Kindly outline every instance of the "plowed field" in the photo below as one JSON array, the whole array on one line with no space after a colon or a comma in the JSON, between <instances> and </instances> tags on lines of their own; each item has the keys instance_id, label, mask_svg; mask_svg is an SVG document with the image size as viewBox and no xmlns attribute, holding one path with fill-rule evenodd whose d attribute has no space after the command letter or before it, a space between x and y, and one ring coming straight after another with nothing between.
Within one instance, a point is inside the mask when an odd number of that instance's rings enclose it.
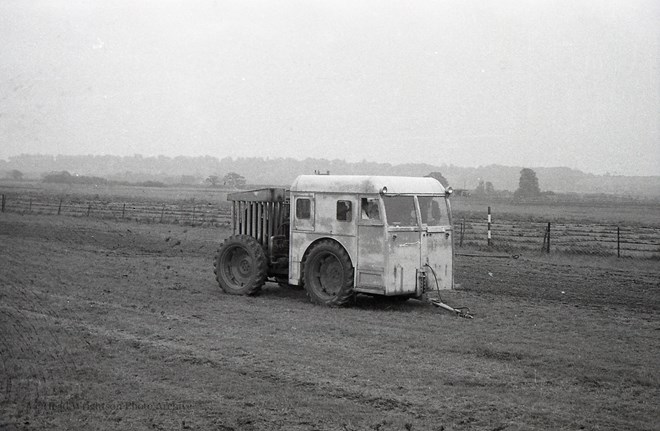
<instances>
[{"instance_id":1,"label":"plowed field","mask_svg":"<svg viewBox=\"0 0 660 431\"><path fill-rule=\"evenodd\" d=\"M396 305L362 296L350 308L328 309L309 304L303 291L271 284L257 298L224 295L213 280L212 257L217 245L229 232L225 229L4 213L0 217L0 429L287 430L406 430L657 429L660 400L660 269L655 261L607 258L525 257L516 260L493 257L457 256L456 267L457 290L442 295L448 304L469 306L476 318L461 319L415 300Z\"/></svg>"}]
</instances>

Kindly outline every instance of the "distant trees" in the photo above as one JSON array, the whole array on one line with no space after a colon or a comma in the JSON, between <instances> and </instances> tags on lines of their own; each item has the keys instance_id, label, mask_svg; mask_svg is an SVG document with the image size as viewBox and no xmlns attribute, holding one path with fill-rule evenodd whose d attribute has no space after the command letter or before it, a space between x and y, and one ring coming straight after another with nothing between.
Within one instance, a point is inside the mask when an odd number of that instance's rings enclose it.
<instances>
[{"instance_id":1,"label":"distant trees","mask_svg":"<svg viewBox=\"0 0 660 431\"><path fill-rule=\"evenodd\" d=\"M219 176L215 175L211 175L205 179L205 182L209 184L212 187L218 187L220 183L220 179Z\"/></svg>"},{"instance_id":2,"label":"distant trees","mask_svg":"<svg viewBox=\"0 0 660 431\"><path fill-rule=\"evenodd\" d=\"M205 182L209 184L212 187L240 188L246 185L246 179L241 175L235 172L230 172L221 178L217 175L211 175L205 179Z\"/></svg>"},{"instance_id":3,"label":"distant trees","mask_svg":"<svg viewBox=\"0 0 660 431\"><path fill-rule=\"evenodd\" d=\"M485 194L488 195L494 195L496 192L493 183L489 181L488 180L485 184Z\"/></svg>"},{"instance_id":4,"label":"distant trees","mask_svg":"<svg viewBox=\"0 0 660 431\"><path fill-rule=\"evenodd\" d=\"M58 172L51 172L44 174L42 178L44 182L53 183L72 183L72 175L67 171L60 171Z\"/></svg>"},{"instance_id":5,"label":"distant trees","mask_svg":"<svg viewBox=\"0 0 660 431\"><path fill-rule=\"evenodd\" d=\"M192 185L199 184L199 181L197 177L193 175L181 175L175 182L179 184L188 185Z\"/></svg>"},{"instance_id":6,"label":"distant trees","mask_svg":"<svg viewBox=\"0 0 660 431\"><path fill-rule=\"evenodd\" d=\"M434 171L425 176L425 177L429 177L433 178L437 180L441 183L443 187L447 188L449 184L448 180L443 176L440 172Z\"/></svg>"},{"instance_id":7,"label":"distant trees","mask_svg":"<svg viewBox=\"0 0 660 431\"><path fill-rule=\"evenodd\" d=\"M7 178L14 180L22 180L24 175L21 171L15 169L10 171L7 174Z\"/></svg>"},{"instance_id":8,"label":"distant trees","mask_svg":"<svg viewBox=\"0 0 660 431\"><path fill-rule=\"evenodd\" d=\"M523 168L520 172L519 186L514 195L515 200L527 199L531 199L540 197L541 195L538 179L534 170L527 168Z\"/></svg>"},{"instance_id":9,"label":"distant trees","mask_svg":"<svg viewBox=\"0 0 660 431\"><path fill-rule=\"evenodd\" d=\"M223 185L227 187L234 188L240 188L246 186L246 179L241 175L234 172L230 172L223 177Z\"/></svg>"},{"instance_id":10,"label":"distant trees","mask_svg":"<svg viewBox=\"0 0 660 431\"><path fill-rule=\"evenodd\" d=\"M73 175L67 171L60 171L58 172L51 172L43 175L42 179L44 182L53 183L76 184L92 184L99 185L108 183L107 179L98 177L77 175Z\"/></svg>"},{"instance_id":11,"label":"distant trees","mask_svg":"<svg viewBox=\"0 0 660 431\"><path fill-rule=\"evenodd\" d=\"M497 193L492 182L488 181L486 182L483 180L479 180L479 185L475 188L474 193L475 196L493 196Z\"/></svg>"}]
</instances>

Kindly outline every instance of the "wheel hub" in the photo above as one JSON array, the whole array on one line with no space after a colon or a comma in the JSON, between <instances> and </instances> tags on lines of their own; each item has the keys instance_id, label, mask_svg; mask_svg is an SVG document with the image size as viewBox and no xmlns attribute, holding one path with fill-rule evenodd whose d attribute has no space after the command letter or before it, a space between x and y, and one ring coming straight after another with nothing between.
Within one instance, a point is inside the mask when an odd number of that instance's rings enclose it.
<instances>
[{"instance_id":1,"label":"wheel hub","mask_svg":"<svg viewBox=\"0 0 660 431\"><path fill-rule=\"evenodd\" d=\"M340 262L333 256L328 256L319 264L319 279L322 291L331 296L335 296L341 288L342 278L342 267Z\"/></svg>"},{"instance_id":2,"label":"wheel hub","mask_svg":"<svg viewBox=\"0 0 660 431\"><path fill-rule=\"evenodd\" d=\"M230 252L231 254L229 259L227 259L228 265L227 263L226 272L233 283L238 285L243 286L251 276L253 265L252 260L246 251L241 248L236 248Z\"/></svg>"},{"instance_id":3,"label":"wheel hub","mask_svg":"<svg viewBox=\"0 0 660 431\"><path fill-rule=\"evenodd\" d=\"M251 263L249 259L245 258L240 261L240 262L238 266L239 269L242 274L249 274L251 270Z\"/></svg>"}]
</instances>

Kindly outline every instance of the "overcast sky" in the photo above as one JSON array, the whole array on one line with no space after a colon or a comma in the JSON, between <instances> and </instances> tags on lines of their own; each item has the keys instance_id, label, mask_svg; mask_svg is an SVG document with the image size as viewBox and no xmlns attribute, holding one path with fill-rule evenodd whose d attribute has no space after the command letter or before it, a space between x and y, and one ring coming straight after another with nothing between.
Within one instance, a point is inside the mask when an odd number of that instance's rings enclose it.
<instances>
[{"instance_id":1,"label":"overcast sky","mask_svg":"<svg viewBox=\"0 0 660 431\"><path fill-rule=\"evenodd\" d=\"M589 172L660 176L660 0L521 1L277 1L1 0L0 9L0 159L23 153L67 154L256 156L361 160L396 163L421 162L475 166L493 163L527 167L566 166Z\"/></svg>"}]
</instances>

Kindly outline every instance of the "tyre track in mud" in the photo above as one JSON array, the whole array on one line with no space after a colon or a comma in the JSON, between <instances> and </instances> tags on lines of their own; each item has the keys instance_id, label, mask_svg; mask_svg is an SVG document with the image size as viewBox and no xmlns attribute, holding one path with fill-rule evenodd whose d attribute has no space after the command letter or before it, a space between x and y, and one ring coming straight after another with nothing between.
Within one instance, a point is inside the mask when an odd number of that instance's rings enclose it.
<instances>
[{"instance_id":1,"label":"tyre track in mud","mask_svg":"<svg viewBox=\"0 0 660 431\"><path fill-rule=\"evenodd\" d=\"M11 306L0 306L0 313L19 315L24 322L28 322L31 329L30 333L37 333L33 320L46 323L50 320L55 320L58 327L66 329L66 335L71 338L76 338L90 344L85 335L92 335L98 338L111 338L127 342L136 342L149 347L183 354L187 358L184 362L194 362L220 368L227 366L236 373L246 376L254 375L274 383L284 383L303 388L320 388L324 394L333 394L337 398L343 398L362 402L376 407L380 405L389 410L396 404L401 411L407 411L414 405L397 396L392 398L366 395L358 389L348 390L324 381L311 374L302 379L284 369L274 373L266 364L244 360L239 356L224 355L220 352L202 348L200 344L189 344L165 339L152 332L158 339L152 339L144 335L151 332L144 328L138 333L92 323L85 317L98 317L93 309L110 310L135 315L141 321L159 326L165 321L191 325L193 329L208 332L213 330L202 317L187 316L166 311L152 312L144 308L126 305L111 301L94 300L78 296L38 292L42 295L48 295L50 307L34 307L34 302L29 301ZM74 301L76 306L68 311L79 315L75 320L54 311L57 304ZM58 361L75 369L84 365L64 362L66 356L61 352L57 352ZM229 337L237 341L242 340L244 336L240 334L229 336L223 333L223 342ZM51 330L49 332L53 340L57 340ZM21 331L23 335L29 331ZM34 290L33 296L38 297Z\"/></svg>"},{"instance_id":2,"label":"tyre track in mud","mask_svg":"<svg viewBox=\"0 0 660 431\"><path fill-rule=\"evenodd\" d=\"M45 243L61 247L65 251L69 249L89 251L102 254L130 256L142 255L147 256L177 257L186 256L212 256L220 241L227 232L227 228L195 228L173 225L145 225L126 222L114 223L101 220L89 220L73 218L52 219L35 216L25 216L25 220L15 215L7 215L5 221L0 222L0 237L4 236Z\"/></svg>"},{"instance_id":3,"label":"tyre track in mud","mask_svg":"<svg viewBox=\"0 0 660 431\"><path fill-rule=\"evenodd\" d=\"M251 356L246 352L224 353L216 348L204 348L210 343L186 342L169 339L153 332L151 327L163 326L163 321L177 321L194 326L186 332L210 331L208 316L200 319L172 313L157 313L108 301L99 301L63 295L52 295L51 302L55 304L69 300L78 305L68 312L76 314L79 318L61 318L61 324L68 328L68 332L84 338L102 350L107 347L109 340L116 350L131 352L150 362L160 360L167 367L180 369L190 367L200 374L200 368L223 374L231 381L242 382L246 387L258 385L263 388L264 381L277 393L283 385L293 390L308 392L310 397L322 397L327 400L333 399L340 405L347 402L375 409L385 414L399 414L413 418L438 417L450 418L455 414L416 399L410 401L404 396L381 396L377 392L391 392L387 385L376 388L366 389L360 385L328 380L322 376L283 368L272 368L269 364ZM229 405L237 411L244 407L239 400L227 399L201 387L191 398L173 383L162 382L156 375L145 375L140 380L147 386L146 390L177 394L177 398L196 402L199 410L214 412L218 404ZM95 312L92 308L107 307L122 313L129 313L138 317L145 327L136 327L131 330L91 322ZM24 312L25 316L40 319L45 316L36 311L29 310ZM457 379L450 384L468 384L472 381ZM239 342L243 337L236 333L232 338ZM272 420L281 420L275 409ZM120 379L124 373L118 371L115 377ZM480 388L484 382L473 382ZM122 320L133 321L130 317ZM222 340L227 342L227 334Z\"/></svg>"},{"instance_id":4,"label":"tyre track in mud","mask_svg":"<svg viewBox=\"0 0 660 431\"><path fill-rule=\"evenodd\" d=\"M276 372L264 364L245 359L239 355L226 355L218 351L214 352L191 345L164 339L152 340L138 334L114 330L106 327L72 321L70 324L99 338L111 338L131 344L137 343L141 346L163 351L168 356L175 354L180 362L197 365L208 366L222 372L230 372L251 379L265 380L277 385L283 384L313 392L320 392L326 396L358 402L389 412L394 409L408 413L415 407L421 408L424 406L414 404L399 397L385 397L370 395L355 387L348 389L317 378L311 374L303 378L281 369Z\"/></svg>"},{"instance_id":5,"label":"tyre track in mud","mask_svg":"<svg viewBox=\"0 0 660 431\"><path fill-rule=\"evenodd\" d=\"M79 370L90 367L84 362L92 358L78 353L96 342L104 347L104 340L109 338L121 343L128 352L136 343L156 352L156 356L174 357L175 363L185 366L207 366L219 372L232 374L235 380L259 380L273 387L290 386L293 390L309 392L313 397L324 397L335 398L339 403L356 402L386 411L396 411L407 412L411 405L403 400L366 394L358 388L345 388L343 384L322 383L314 374L302 377L282 370L274 371L266 365L238 356L226 355L172 341L147 339L143 334L117 331L110 326L101 326L88 322L81 307L93 314L100 310L123 314L132 313L146 320L156 314L134 306L116 302L118 298L113 296L107 300L93 300L74 294L56 294L53 287L37 288L33 281L10 275L7 303L12 305L0 308L9 321L18 327L8 335L12 345L6 348L8 358L16 358L11 349L31 348L34 356L44 359L43 354L58 355L49 359L53 363L60 363L59 369L44 373L23 358L19 362L29 364L29 369L23 368L6 373L6 375L39 375L39 383L29 387L12 385L12 380L7 380L5 387L11 392L5 398L20 414L22 405L28 405L53 396L59 389L50 387L54 381L58 386L80 378ZM98 255L99 250L90 249L83 244L89 241L88 235L77 235L75 240L83 246L68 247L69 252ZM156 316L190 324L198 323L199 318L187 317L169 312ZM36 337L44 337L44 329L51 331L48 337L49 343L39 343ZM60 279L59 272L67 269L61 268L53 273L58 280L56 284L69 283L66 278ZM69 344L68 349L63 347L59 341L62 336ZM47 260L40 265L46 267L55 263ZM51 327L57 327L60 333L52 335ZM78 314L77 318L66 317L76 310ZM41 344L44 349L34 349L36 344ZM52 245L42 251L58 248ZM167 386L168 390L176 392L175 388ZM66 307L69 302L76 307ZM9 262L15 266L20 262ZM155 378L153 384L160 385ZM240 403L236 403L236 409L240 408ZM204 398L208 399L211 394L207 394Z\"/></svg>"},{"instance_id":6,"label":"tyre track in mud","mask_svg":"<svg viewBox=\"0 0 660 431\"><path fill-rule=\"evenodd\" d=\"M468 258L458 260L455 276L458 281L470 280L462 285L461 290L487 295L517 299L559 303L597 309L619 309L631 312L655 313L660 311L660 272L653 269L653 263L632 262L637 268L633 270L614 267L608 261L597 258L587 260L581 267L579 263L563 262L557 263L525 258L507 260L491 258ZM618 266L625 265L627 261L619 261Z\"/></svg>"},{"instance_id":7,"label":"tyre track in mud","mask_svg":"<svg viewBox=\"0 0 660 431\"><path fill-rule=\"evenodd\" d=\"M70 354L69 340L75 339L73 334L52 321L58 321L62 318L46 298L29 289L14 286L4 289L0 299L0 327L3 333L0 355L2 359L5 392L1 402L12 403L19 407L44 400L58 391L51 383L57 381L75 382L77 371L83 363L76 362L76 358ZM11 289L11 295L6 291ZM33 361L38 357L38 362Z\"/></svg>"},{"instance_id":8,"label":"tyre track in mud","mask_svg":"<svg viewBox=\"0 0 660 431\"><path fill-rule=\"evenodd\" d=\"M88 344L106 348L110 339L115 349L130 352L139 352L140 356L150 359L163 358L165 364L170 368L192 367L196 369L207 367L226 376L227 380L243 382L248 386L266 385L271 387L270 391L281 392L281 388L285 386L288 390L308 392L311 397L334 398L339 405L346 403L359 404L391 415L397 413L415 416L439 416L441 411L420 403L409 402L403 397L381 396L359 387L348 385L344 382L331 382L313 373L300 374L281 368L275 369L260 361L256 361L248 354L227 354L217 350L209 350L196 345L161 338L157 339L145 337L144 333L149 332L136 333L91 323L89 321L58 316L43 311L20 309L19 313L25 321L56 319L62 327L67 327L67 334L76 334L75 338ZM232 404L235 411L243 408L243 401L224 397L201 389L187 402L195 402L198 410L214 411L218 404ZM185 397L185 392L171 383L166 383L145 375L141 380L148 382L143 390L164 391L171 393L180 393L179 397ZM20 388L23 393L21 397L5 400L20 406L39 402L43 397ZM76 375L76 371L85 367L82 363L72 364L64 358L71 371L70 375ZM114 309L140 314L145 312L128 307L113 305ZM187 321L199 327L205 327L194 319L177 316L168 316ZM44 383L52 381L61 381L63 376L43 376ZM283 419L275 411L272 420L264 420L265 424ZM124 371L119 369L115 377L122 378ZM160 316L148 316L146 320L153 318L160 320ZM236 335L237 341L242 338Z\"/></svg>"}]
</instances>

